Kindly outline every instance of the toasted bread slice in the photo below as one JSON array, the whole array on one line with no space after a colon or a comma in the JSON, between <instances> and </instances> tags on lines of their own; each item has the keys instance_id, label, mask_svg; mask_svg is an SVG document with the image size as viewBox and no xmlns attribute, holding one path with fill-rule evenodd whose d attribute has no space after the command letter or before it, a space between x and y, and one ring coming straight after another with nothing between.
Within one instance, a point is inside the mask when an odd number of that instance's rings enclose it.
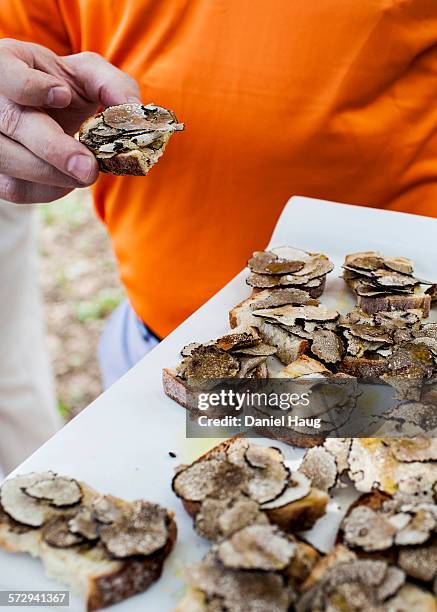
<instances>
[{"instance_id":1,"label":"toasted bread slice","mask_svg":"<svg viewBox=\"0 0 437 612\"><path fill-rule=\"evenodd\" d=\"M364 312L372 314L382 311L404 311L412 309L422 310L423 317L428 317L431 304L431 296L434 283L415 278L413 274L413 265L410 259L402 257L389 257L375 251L369 251L350 254L346 256L344 266L345 270L343 278L356 297L358 305ZM422 287L427 286L427 291Z\"/></svg>"},{"instance_id":2,"label":"toasted bread slice","mask_svg":"<svg viewBox=\"0 0 437 612\"><path fill-rule=\"evenodd\" d=\"M229 312L229 319L231 327L242 325L249 325L256 328L265 342L276 347L277 351L276 355L283 364L287 365L296 360L302 355L310 351L315 335L304 328L302 321L308 316L314 326L322 321L318 329L323 325L324 317L332 317L328 324L332 330L333 320L339 314L334 311L330 311L317 300L311 298L308 292L294 288L269 289L255 293L249 298L240 303ZM296 320L301 322L282 325L281 317L288 311L291 318L296 312ZM341 359L341 354L332 361ZM332 332L328 332L332 337Z\"/></svg>"},{"instance_id":3,"label":"toasted bread slice","mask_svg":"<svg viewBox=\"0 0 437 612\"><path fill-rule=\"evenodd\" d=\"M357 305L365 312L371 314L383 311L405 311L413 309L421 310L425 319L429 316L431 304L431 296L427 294L423 293L411 295L402 295L366 296L361 296L356 293L354 286L353 281L346 281L357 299Z\"/></svg>"},{"instance_id":4,"label":"toasted bread slice","mask_svg":"<svg viewBox=\"0 0 437 612\"><path fill-rule=\"evenodd\" d=\"M78 483L81 491L81 500L68 508L62 507L56 508L49 505L46 500L35 501L30 503L40 503L47 515L41 527L33 527L21 523L13 518L0 505L0 547L11 553L27 553L34 557L40 558L48 576L67 585L75 593L84 598L87 611L97 610L117 603L145 590L161 576L164 563L173 548L177 533L176 525L172 513L166 512L166 523L167 535L165 543L150 555L116 556L108 551L97 532L88 539L66 527L78 513L94 507L98 503L102 512L102 503L107 504L110 512L118 512L119 516L126 515L133 509L136 502L129 502L110 496L102 496L82 482ZM111 524L101 522L93 517L92 523L98 530L111 528ZM32 509L31 522L37 517L38 507ZM21 499L11 499L12 508L17 507ZM104 517L100 514L101 520L110 521L110 514ZM59 521L64 525L57 532ZM30 475L35 479L36 475Z\"/></svg>"},{"instance_id":5,"label":"toasted bread slice","mask_svg":"<svg viewBox=\"0 0 437 612\"><path fill-rule=\"evenodd\" d=\"M145 147L126 152L121 153L109 158L98 158L99 167L102 172L118 175L124 175L145 176L163 155L168 142L171 138L171 134L166 134L160 138L159 146L155 150Z\"/></svg>"},{"instance_id":6,"label":"toasted bread slice","mask_svg":"<svg viewBox=\"0 0 437 612\"><path fill-rule=\"evenodd\" d=\"M78 136L80 141L88 147L95 155L101 171L119 175L146 175L163 154L167 144L173 133L184 129L183 124L178 123L173 112L161 107L151 104L146 105L136 104L123 104L111 107L85 121L80 128Z\"/></svg>"},{"instance_id":7,"label":"toasted bread slice","mask_svg":"<svg viewBox=\"0 0 437 612\"><path fill-rule=\"evenodd\" d=\"M371 380L376 379L389 371L389 363L388 359L382 357L378 358L373 358L346 356L342 360L339 366L339 371L362 380Z\"/></svg>"}]
</instances>

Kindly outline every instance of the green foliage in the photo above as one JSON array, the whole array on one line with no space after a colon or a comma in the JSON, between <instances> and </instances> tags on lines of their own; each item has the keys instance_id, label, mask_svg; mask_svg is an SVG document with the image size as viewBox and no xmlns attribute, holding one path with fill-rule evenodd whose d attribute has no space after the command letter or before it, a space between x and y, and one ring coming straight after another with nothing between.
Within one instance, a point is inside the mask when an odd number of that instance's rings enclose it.
<instances>
[{"instance_id":1,"label":"green foliage","mask_svg":"<svg viewBox=\"0 0 437 612\"><path fill-rule=\"evenodd\" d=\"M70 409L69 405L65 402L63 398L58 398L58 411L61 416L63 419L67 419L70 413Z\"/></svg>"},{"instance_id":2,"label":"green foliage","mask_svg":"<svg viewBox=\"0 0 437 612\"><path fill-rule=\"evenodd\" d=\"M106 289L101 289L93 299L89 301L83 301L78 304L76 308L76 317L81 323L101 319L110 314L121 302L124 298L124 292L120 289L114 289L104 288Z\"/></svg>"}]
</instances>

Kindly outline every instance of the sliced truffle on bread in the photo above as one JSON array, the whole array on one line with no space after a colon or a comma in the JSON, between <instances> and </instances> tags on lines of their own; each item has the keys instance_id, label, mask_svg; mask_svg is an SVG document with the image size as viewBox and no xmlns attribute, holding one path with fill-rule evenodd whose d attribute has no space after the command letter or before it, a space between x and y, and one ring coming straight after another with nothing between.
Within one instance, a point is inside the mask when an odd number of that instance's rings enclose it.
<instances>
[{"instance_id":1,"label":"sliced truffle on bread","mask_svg":"<svg viewBox=\"0 0 437 612\"><path fill-rule=\"evenodd\" d=\"M215 541L249 524L264 524L269 522L279 527L289 534L308 529L325 513L328 498L327 494L311 486L311 481L302 474L290 471L280 450L273 447L264 447L250 443L245 438L237 437L226 441L211 450L190 465L179 467L173 481L173 490L180 499L189 515L193 517L196 530L203 536Z\"/></svg>"},{"instance_id":2,"label":"sliced truffle on bread","mask_svg":"<svg viewBox=\"0 0 437 612\"><path fill-rule=\"evenodd\" d=\"M248 266L251 272L247 279L247 284L257 290L262 289L292 287L306 291L313 298L320 297L324 289L327 275L334 267L327 256L317 253L308 252L288 246L275 247L268 251L255 251L248 262Z\"/></svg>"},{"instance_id":3,"label":"sliced truffle on bread","mask_svg":"<svg viewBox=\"0 0 437 612\"><path fill-rule=\"evenodd\" d=\"M402 570L409 578L420 583L423 588L432 590L434 582L437 578L437 537L436 533L437 515L437 506L431 491L416 481L415 483L404 482L398 490L392 495L375 491L363 495L355 501L349 509L342 523L337 539L355 551L356 555L364 558L385 559Z\"/></svg>"},{"instance_id":4,"label":"sliced truffle on bread","mask_svg":"<svg viewBox=\"0 0 437 612\"><path fill-rule=\"evenodd\" d=\"M172 514L158 505L141 500L130 502L107 495L101 495L82 482L49 472L22 475L4 481L0 489L0 547L11 553L27 553L41 559L48 576L66 584L73 592L83 597L88 611L97 610L124 600L133 595L144 591L160 577L166 559L172 550L176 537L176 525Z\"/></svg>"},{"instance_id":5,"label":"sliced truffle on bread","mask_svg":"<svg viewBox=\"0 0 437 612\"><path fill-rule=\"evenodd\" d=\"M282 573L277 571L238 569L226 566L218 557L217 549L212 549L199 564L187 568L186 574L189 585L189 589L186 595L177 608L176 612L214 612L219 610L229 612L246 612L251 609L260 612L289 612L295 599L294 591L286 582Z\"/></svg>"},{"instance_id":6,"label":"sliced truffle on bread","mask_svg":"<svg viewBox=\"0 0 437 612\"><path fill-rule=\"evenodd\" d=\"M416 278L413 274L413 265L411 261L402 257L389 257L373 251L353 253L345 257L343 278L357 298L358 305L364 312L373 313L381 311L402 311L412 309L422 310L423 317L428 317L431 303L431 294L434 286L434 282Z\"/></svg>"},{"instance_id":7,"label":"sliced truffle on bread","mask_svg":"<svg viewBox=\"0 0 437 612\"><path fill-rule=\"evenodd\" d=\"M404 571L382 559L361 559L342 545L338 545L317 563L303 587L304 591L295 606L296 612L341 612L345 610L369 610L381 612L417 610L424 612L435 612L435 597L431 592L408 582Z\"/></svg>"},{"instance_id":8,"label":"sliced truffle on bread","mask_svg":"<svg viewBox=\"0 0 437 612\"><path fill-rule=\"evenodd\" d=\"M163 385L165 393L174 400L194 413L198 410L198 393L216 387L221 381L229 379L241 379L264 378L268 376L266 361L268 357L275 354L277 349L265 343L255 327L242 326L217 339L203 344L193 343L182 349L181 354L183 358L177 369L163 369ZM210 417L215 411L209 410ZM219 406L218 412L223 414Z\"/></svg>"},{"instance_id":9,"label":"sliced truffle on bread","mask_svg":"<svg viewBox=\"0 0 437 612\"><path fill-rule=\"evenodd\" d=\"M79 132L79 140L95 154L101 171L119 175L146 175L157 162L162 155L169 140L173 133L184 129L184 125L178 122L173 112L162 107L151 104L123 104L107 108L102 112L90 118L83 123Z\"/></svg>"},{"instance_id":10,"label":"sliced truffle on bread","mask_svg":"<svg viewBox=\"0 0 437 612\"><path fill-rule=\"evenodd\" d=\"M306 292L294 288L269 291L263 291L254 295L231 310L230 315L231 324L242 323L250 324L257 328L264 341L277 347L277 357L286 365L294 361L306 352L311 352L323 361L329 364L334 364L341 361L344 351L343 341L336 331L336 324L340 315L337 311L329 309L323 304L307 296Z\"/></svg>"},{"instance_id":11,"label":"sliced truffle on bread","mask_svg":"<svg viewBox=\"0 0 437 612\"><path fill-rule=\"evenodd\" d=\"M231 328L234 328L243 325L257 326L259 319L253 316L252 311L260 309L273 308L288 305L293 305L295 306L307 304L317 305L318 301L313 299L306 290L291 288L275 288L257 291L231 309L229 313L229 320Z\"/></svg>"},{"instance_id":12,"label":"sliced truffle on bread","mask_svg":"<svg viewBox=\"0 0 437 612\"><path fill-rule=\"evenodd\" d=\"M250 610L273 612L293 609L290 605L295 601L302 584L320 559L319 553L309 545L285 533L273 525L265 524L244 527L230 536L213 545L209 552L200 564L188 568L186 572L190 590L178 608L179 612L210 611L218 609L235 612Z\"/></svg>"},{"instance_id":13,"label":"sliced truffle on bread","mask_svg":"<svg viewBox=\"0 0 437 612\"><path fill-rule=\"evenodd\" d=\"M396 356L401 351L404 355L404 367L409 345L410 356L409 361L417 361L422 351L412 345L433 343L433 338L425 338L432 333L432 324L422 325L422 312L416 309L403 311L399 310L383 311L373 314L364 312L361 308L356 307L348 313L340 317L337 324L337 328L342 337L345 353L343 359L339 365L339 370L362 379L375 379L389 373L397 375Z\"/></svg>"}]
</instances>

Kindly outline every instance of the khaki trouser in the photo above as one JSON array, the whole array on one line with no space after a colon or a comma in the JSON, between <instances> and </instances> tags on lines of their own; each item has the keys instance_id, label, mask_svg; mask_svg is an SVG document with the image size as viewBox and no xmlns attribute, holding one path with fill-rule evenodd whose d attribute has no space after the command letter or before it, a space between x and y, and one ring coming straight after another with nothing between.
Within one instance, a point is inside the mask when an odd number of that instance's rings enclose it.
<instances>
[{"instance_id":1,"label":"khaki trouser","mask_svg":"<svg viewBox=\"0 0 437 612\"><path fill-rule=\"evenodd\" d=\"M6 475L51 436L60 427L60 419L57 413L52 375L46 351L41 301L38 284L35 210L30 207L13 205L0 201L0 470Z\"/></svg>"}]
</instances>

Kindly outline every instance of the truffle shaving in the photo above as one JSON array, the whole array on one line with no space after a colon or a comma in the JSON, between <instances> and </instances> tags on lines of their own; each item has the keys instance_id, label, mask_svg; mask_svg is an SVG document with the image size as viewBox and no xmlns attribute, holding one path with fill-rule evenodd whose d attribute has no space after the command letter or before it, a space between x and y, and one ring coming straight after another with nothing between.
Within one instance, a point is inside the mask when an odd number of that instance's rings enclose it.
<instances>
[{"instance_id":1,"label":"truffle shaving","mask_svg":"<svg viewBox=\"0 0 437 612\"><path fill-rule=\"evenodd\" d=\"M437 541L427 545L402 547L399 552L398 563L400 568L413 578L427 582L432 581L437 575Z\"/></svg>"},{"instance_id":2,"label":"truffle shaving","mask_svg":"<svg viewBox=\"0 0 437 612\"><path fill-rule=\"evenodd\" d=\"M85 539L80 534L71 532L69 528L69 522L67 517L63 516L55 516L47 522L42 531L42 536L45 543L52 547L59 548L68 548L82 543Z\"/></svg>"},{"instance_id":3,"label":"truffle shaving","mask_svg":"<svg viewBox=\"0 0 437 612\"><path fill-rule=\"evenodd\" d=\"M245 569L271 571L279 571L285 569L290 563L296 551L296 545L276 527L271 525L251 525L235 533L228 539L218 545L217 550L218 557L226 567L236 569Z\"/></svg>"},{"instance_id":4,"label":"truffle shaving","mask_svg":"<svg viewBox=\"0 0 437 612\"><path fill-rule=\"evenodd\" d=\"M314 333L311 349L312 353L325 362L334 364L339 362L342 358L344 350L343 344L339 337L332 331L326 330L319 330Z\"/></svg>"},{"instance_id":5,"label":"truffle shaving","mask_svg":"<svg viewBox=\"0 0 437 612\"><path fill-rule=\"evenodd\" d=\"M251 477L248 482L248 490L250 497L259 503L263 504L272 501L281 495L287 486L289 473L283 462L276 459L267 462L265 467L256 468L252 470Z\"/></svg>"},{"instance_id":6,"label":"truffle shaving","mask_svg":"<svg viewBox=\"0 0 437 612\"><path fill-rule=\"evenodd\" d=\"M334 456L327 451L325 447L316 447L308 449L299 468L299 472L303 473L311 482L314 487L322 490L327 491L336 484L337 476L337 465Z\"/></svg>"},{"instance_id":7,"label":"truffle shaving","mask_svg":"<svg viewBox=\"0 0 437 612\"><path fill-rule=\"evenodd\" d=\"M138 500L115 522L101 528L100 533L101 540L110 554L117 558L123 558L138 554L148 556L164 547L168 539L167 518L167 512L158 505Z\"/></svg>"},{"instance_id":8,"label":"truffle shaving","mask_svg":"<svg viewBox=\"0 0 437 612\"><path fill-rule=\"evenodd\" d=\"M396 531L395 527L380 514L368 507L364 506L356 506L345 519L343 523L344 540L349 546L362 548L365 552L371 552L385 550L392 546Z\"/></svg>"},{"instance_id":9,"label":"truffle shaving","mask_svg":"<svg viewBox=\"0 0 437 612\"><path fill-rule=\"evenodd\" d=\"M79 535L88 540L92 541L98 539L99 535L99 525L93 513L90 508L83 506L68 522L68 528L71 533Z\"/></svg>"},{"instance_id":10,"label":"truffle shaving","mask_svg":"<svg viewBox=\"0 0 437 612\"><path fill-rule=\"evenodd\" d=\"M102 495L93 501L91 508L93 512L93 514L100 523L107 524L113 523L121 517L122 509L117 499L109 495Z\"/></svg>"},{"instance_id":11,"label":"truffle shaving","mask_svg":"<svg viewBox=\"0 0 437 612\"><path fill-rule=\"evenodd\" d=\"M309 294L305 291L298 289L275 289L269 292L262 292L262 297L260 293L250 305L251 310L262 309L286 305L287 304L299 305L307 303L310 299Z\"/></svg>"},{"instance_id":12,"label":"truffle shaving","mask_svg":"<svg viewBox=\"0 0 437 612\"><path fill-rule=\"evenodd\" d=\"M43 525L46 519L50 514L50 510L46 505L31 497L24 492L25 488L34 484L41 480L45 480L49 478L53 478L55 474L49 473L33 473L25 475L21 475L4 481L0 490L0 502L3 509L11 518L20 523L32 527L39 527Z\"/></svg>"},{"instance_id":13,"label":"truffle shaving","mask_svg":"<svg viewBox=\"0 0 437 612\"><path fill-rule=\"evenodd\" d=\"M188 579L191 585L205 594L207 601L220 600L220 607L216 607L214 611L248 612L248 610L259 612L289 612L294 598L292 590L284 584L282 576L277 573L261 571L240 571L227 568L210 552L202 562L202 563L188 569Z\"/></svg>"},{"instance_id":14,"label":"truffle shaving","mask_svg":"<svg viewBox=\"0 0 437 612\"><path fill-rule=\"evenodd\" d=\"M393 456L398 460L403 462L422 461L437 461L437 438L418 437L405 439L393 440L390 446Z\"/></svg>"},{"instance_id":15,"label":"truffle shaving","mask_svg":"<svg viewBox=\"0 0 437 612\"><path fill-rule=\"evenodd\" d=\"M292 472L289 477L288 485L284 492L274 500L262 504L261 508L264 510L279 508L304 498L311 492L311 482L307 476L299 472Z\"/></svg>"},{"instance_id":16,"label":"truffle shaving","mask_svg":"<svg viewBox=\"0 0 437 612\"><path fill-rule=\"evenodd\" d=\"M76 480L61 476L54 476L49 478L39 480L34 483L24 487L24 492L28 495L36 499L48 501L52 505L56 507L61 507L74 505L80 501L82 497L82 492L80 486Z\"/></svg>"},{"instance_id":17,"label":"truffle shaving","mask_svg":"<svg viewBox=\"0 0 437 612\"><path fill-rule=\"evenodd\" d=\"M173 481L173 487L177 495L184 499L194 501L201 501L209 496L217 498L224 498L231 497L238 494L242 489L245 489L248 477L248 471L243 467L237 466L217 458L212 458L202 461L195 462L177 474Z\"/></svg>"}]
</instances>

